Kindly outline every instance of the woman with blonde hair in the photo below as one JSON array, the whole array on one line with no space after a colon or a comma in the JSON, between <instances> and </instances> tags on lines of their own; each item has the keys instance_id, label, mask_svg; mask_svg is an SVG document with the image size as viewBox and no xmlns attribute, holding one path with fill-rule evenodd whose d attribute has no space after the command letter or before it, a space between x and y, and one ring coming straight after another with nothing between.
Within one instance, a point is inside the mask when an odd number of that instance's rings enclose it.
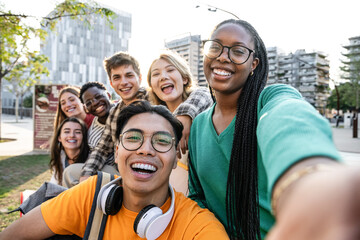
<instances>
[{"instance_id":1,"label":"woman with blonde hair","mask_svg":"<svg viewBox=\"0 0 360 240\"><path fill-rule=\"evenodd\" d=\"M166 106L171 112L175 114L182 123L184 127L183 133L183 137L180 142L181 153L178 151L178 158L181 160L177 162L180 168L174 169L170 177L170 181L177 191L180 191L187 195L187 184L188 178L187 169L187 143L189 136L192 121L197 115L211 106L213 102L208 89L203 87L197 87L190 70L189 66L185 60L176 53L169 50L163 50L160 54L152 63L148 72L147 79L149 87L149 99L153 104ZM182 106L186 105L186 111L179 112L178 108L181 103Z\"/></svg>"}]
</instances>

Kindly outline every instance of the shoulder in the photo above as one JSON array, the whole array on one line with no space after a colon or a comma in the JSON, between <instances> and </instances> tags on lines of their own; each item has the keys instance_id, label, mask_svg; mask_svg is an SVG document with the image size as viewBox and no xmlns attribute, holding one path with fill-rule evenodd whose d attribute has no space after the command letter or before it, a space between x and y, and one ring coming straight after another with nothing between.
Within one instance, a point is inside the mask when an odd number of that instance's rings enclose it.
<instances>
[{"instance_id":1,"label":"shoulder","mask_svg":"<svg viewBox=\"0 0 360 240\"><path fill-rule=\"evenodd\" d=\"M203 122L204 121L210 117L211 118L212 113L215 106L215 103L214 105L205 110L196 116L193 122L193 124L202 124Z\"/></svg>"},{"instance_id":2,"label":"shoulder","mask_svg":"<svg viewBox=\"0 0 360 240\"><path fill-rule=\"evenodd\" d=\"M261 93L259 99L259 101L268 101L270 97L271 98L278 97L280 96L284 98L302 98L302 96L298 90L297 90L293 87L289 85L283 84L275 84L265 87L264 89Z\"/></svg>"},{"instance_id":3,"label":"shoulder","mask_svg":"<svg viewBox=\"0 0 360 240\"><path fill-rule=\"evenodd\" d=\"M176 192L175 194L176 198L175 203L175 214L176 219L174 224L180 224L186 229L185 236L195 235L198 236L203 236L203 239L229 239L227 238L222 238L227 236L225 229L218 219L215 216L212 212L205 208L201 208L196 202L186 197L181 193Z\"/></svg>"}]
</instances>

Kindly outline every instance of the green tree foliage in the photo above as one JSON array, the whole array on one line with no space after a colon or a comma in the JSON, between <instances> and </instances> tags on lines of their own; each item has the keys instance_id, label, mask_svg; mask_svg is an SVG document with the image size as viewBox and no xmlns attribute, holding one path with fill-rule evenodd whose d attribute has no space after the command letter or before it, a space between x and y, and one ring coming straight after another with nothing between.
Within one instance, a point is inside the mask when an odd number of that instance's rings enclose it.
<instances>
[{"instance_id":1,"label":"green tree foliage","mask_svg":"<svg viewBox=\"0 0 360 240\"><path fill-rule=\"evenodd\" d=\"M350 82L346 82L337 86L337 89L339 93L339 109L344 111L344 112L348 110L354 110L355 102L354 94L354 90L353 86ZM332 109L337 109L337 105L338 99L336 91L336 89L333 89L327 103L327 108Z\"/></svg>"},{"instance_id":2,"label":"green tree foliage","mask_svg":"<svg viewBox=\"0 0 360 240\"><path fill-rule=\"evenodd\" d=\"M347 59L343 61L342 62L343 66L339 67L342 72L342 76L341 77L346 80L347 80L350 85L347 95L352 98L352 100L348 102L356 111L359 111L360 101L359 97L360 91L360 47L359 47L351 49L352 50L345 54L343 54Z\"/></svg>"},{"instance_id":3,"label":"green tree foliage","mask_svg":"<svg viewBox=\"0 0 360 240\"><path fill-rule=\"evenodd\" d=\"M26 108L32 108L33 104L33 94L26 96L23 100L23 106Z\"/></svg>"},{"instance_id":4,"label":"green tree foliage","mask_svg":"<svg viewBox=\"0 0 360 240\"><path fill-rule=\"evenodd\" d=\"M39 17L5 11L3 6L0 5L0 120L1 122L2 104L1 99L2 80L5 79L13 83L15 82L22 86L27 86L32 85L39 80L42 74L47 74L48 70L41 66L48 60L46 56L38 54L40 53L29 49L28 44L29 40L36 38L42 41L46 38L46 32L39 27L33 27L23 21L30 18L36 19L41 26L46 27L53 31L58 21L65 17L69 17L73 19L77 19L84 22L85 25L91 26L91 20L93 15L99 15L105 17L108 23L112 28L112 19L116 16L114 12L106 8L101 7L93 1L80 2L75 0L67 0L57 5L54 9L48 16ZM1 127L0 129L0 139L1 137Z\"/></svg>"}]
</instances>

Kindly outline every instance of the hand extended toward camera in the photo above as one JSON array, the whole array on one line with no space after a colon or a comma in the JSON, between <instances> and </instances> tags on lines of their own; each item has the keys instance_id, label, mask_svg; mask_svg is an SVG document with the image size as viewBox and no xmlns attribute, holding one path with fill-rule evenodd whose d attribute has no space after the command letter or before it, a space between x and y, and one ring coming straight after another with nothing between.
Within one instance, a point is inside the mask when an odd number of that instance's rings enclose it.
<instances>
[{"instance_id":1,"label":"hand extended toward camera","mask_svg":"<svg viewBox=\"0 0 360 240\"><path fill-rule=\"evenodd\" d=\"M336 164L331 166L329 171L318 171L307 175L301 178L289 187L279 200L279 204L277 210L276 224L267 236L266 240L302 240L306 239L319 240L355 240L360 239L360 169L356 169Z\"/></svg>"}]
</instances>

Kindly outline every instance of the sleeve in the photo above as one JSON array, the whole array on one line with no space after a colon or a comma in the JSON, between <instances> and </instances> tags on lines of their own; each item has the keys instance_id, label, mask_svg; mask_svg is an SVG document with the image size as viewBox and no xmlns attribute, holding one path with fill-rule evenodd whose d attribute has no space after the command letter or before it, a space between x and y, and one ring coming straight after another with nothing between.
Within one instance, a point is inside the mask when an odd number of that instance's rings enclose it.
<instances>
[{"instance_id":1,"label":"sleeve","mask_svg":"<svg viewBox=\"0 0 360 240\"><path fill-rule=\"evenodd\" d=\"M194 119L197 115L205 110L213 104L213 101L210 94L208 89L206 88L201 87L196 89L195 89L185 101L178 106L178 107L174 112L175 115L187 115Z\"/></svg>"},{"instance_id":2,"label":"sleeve","mask_svg":"<svg viewBox=\"0 0 360 240\"><path fill-rule=\"evenodd\" d=\"M332 133L330 125L328 121L316 111L316 109L303 99L298 91L288 86L281 85L279 86L269 87L265 89L259 99L257 136L259 149L261 153L261 157L268 177L268 192L270 197L273 187L279 177L289 168L294 164L299 161L306 158L319 156L326 157L336 160L341 159L332 139Z\"/></svg>"},{"instance_id":3,"label":"sleeve","mask_svg":"<svg viewBox=\"0 0 360 240\"><path fill-rule=\"evenodd\" d=\"M188 205L186 208L197 212L195 216L190 214L187 216L191 216L192 219L188 222L187 227L183 235L183 239L206 240L218 240L229 239L226 231L224 227L221 223L215 216L214 214L207 209L202 209L198 210L199 207L196 205ZM184 223L187 221L185 220L182 222Z\"/></svg>"},{"instance_id":4,"label":"sleeve","mask_svg":"<svg viewBox=\"0 0 360 240\"><path fill-rule=\"evenodd\" d=\"M113 140L112 135L113 122L115 121L115 127L116 125L116 117L119 111L120 113L120 108L116 107L111 110L111 111L106 122L104 131L97 145L94 149L89 156L82 169L81 176L90 176L96 174L98 170L101 170L109 158L110 154L113 154L114 150L114 144Z\"/></svg>"},{"instance_id":5,"label":"sleeve","mask_svg":"<svg viewBox=\"0 0 360 240\"><path fill-rule=\"evenodd\" d=\"M191 127L191 131L189 139L189 175L188 173L189 178L188 180L189 192L188 197L193 200L197 202L199 206L203 208L207 208L204 192L201 186L199 178L197 174L196 165L196 159L194 155L194 151L192 151L193 146L195 146L195 139L191 138L197 134L194 134L195 128L197 121L195 120L192 129Z\"/></svg>"},{"instance_id":6,"label":"sleeve","mask_svg":"<svg viewBox=\"0 0 360 240\"><path fill-rule=\"evenodd\" d=\"M45 202L41 206L41 213L47 225L55 234L68 235L75 234L79 236L83 236L85 231L92 204L97 179L96 175L79 184L63 192L56 197Z\"/></svg>"}]
</instances>

